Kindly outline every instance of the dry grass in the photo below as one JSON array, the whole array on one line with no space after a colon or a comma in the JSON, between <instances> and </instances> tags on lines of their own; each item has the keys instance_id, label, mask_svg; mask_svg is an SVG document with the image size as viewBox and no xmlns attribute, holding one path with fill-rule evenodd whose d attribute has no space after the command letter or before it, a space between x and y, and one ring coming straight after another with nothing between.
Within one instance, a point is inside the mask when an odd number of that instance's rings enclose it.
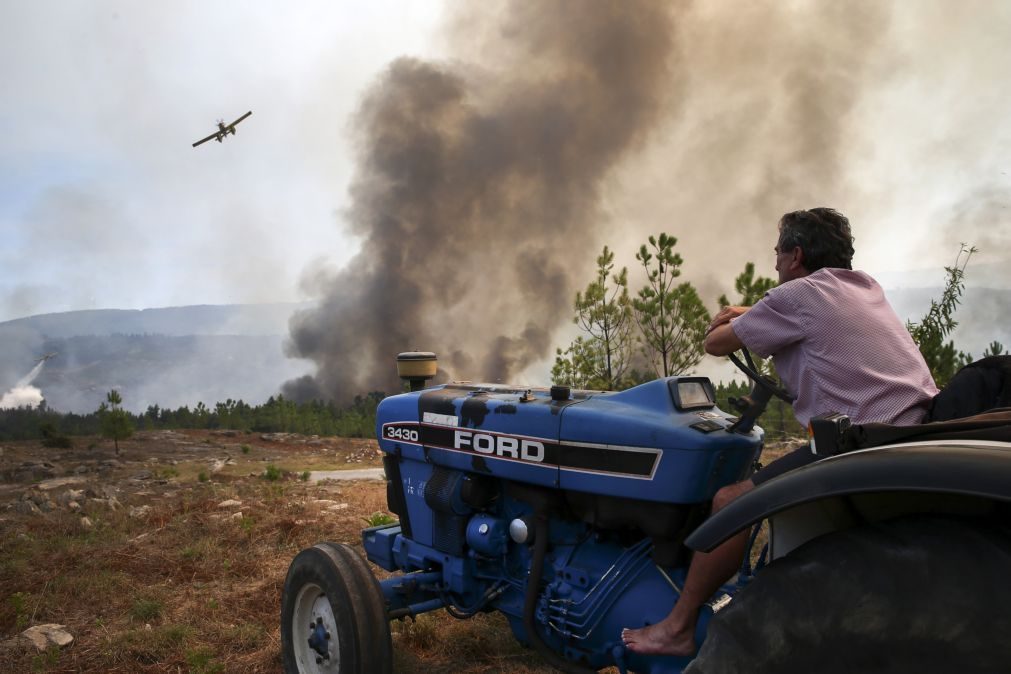
<instances>
[{"instance_id":1,"label":"dry grass","mask_svg":"<svg viewBox=\"0 0 1011 674\"><path fill-rule=\"evenodd\" d=\"M123 444L122 465L101 478L89 473L89 483L70 488L118 489L119 510L87 499L82 506L95 526L85 529L80 516L61 506L46 514L22 515L9 508L31 484L0 482L0 670L15 672L190 672L194 674L280 672L279 610L282 585L290 561L300 550L324 539L360 546L360 531L369 515L386 510L385 487L379 480L317 485L299 480L300 472L380 465L374 445L362 440L332 440L324 446L293 443L267 443L254 437L240 439L251 448L243 452L236 440L190 433L166 438L155 433ZM552 673L535 653L517 645L503 616L483 615L462 622L440 612L392 625L397 673ZM97 463L115 456L104 444L88 450L89 440L78 440L76 450L46 450L32 443L10 443L0 455L0 472L7 472L26 459L48 459L67 471L79 462ZM64 624L75 639L71 646L42 653L14 638L27 626L48 623ZM266 464L281 467L285 475L274 483L262 477ZM226 455L236 461L211 474L209 464ZM348 504L346 508L330 512L318 499ZM150 506L144 517L130 517L130 507ZM131 480L143 468L153 475L145 481ZM219 507L223 500L242 501L239 507ZM54 501L65 488L51 491Z\"/></svg>"},{"instance_id":2,"label":"dry grass","mask_svg":"<svg viewBox=\"0 0 1011 674\"><path fill-rule=\"evenodd\" d=\"M116 485L121 508L115 510L87 500L83 509L95 527L83 529L80 516L61 506L44 514L22 515L4 507L15 502L30 484L0 484L0 661L0 670L15 672L245 672L280 672L279 610L282 585L288 565L298 551L323 539L359 546L364 518L386 509L385 486L377 481L316 485L298 479L303 470L331 470L379 465L374 446L362 441L331 441L331 448L259 442L243 453L211 437L190 433L170 444L153 435L122 444L121 467L109 476L88 480L91 487ZM480 616L464 623L440 612L393 625L397 672L528 673L553 671L513 641L505 620L498 616ZM45 450L32 443L10 443L0 455L0 469L9 470L26 459L48 459L66 468L78 463L116 458L109 447L85 448L93 441L77 440L78 450ZM75 639L71 646L42 653L13 638L27 626L48 623L64 624ZM203 482L198 479L214 459L227 455L236 460ZM260 477L268 463L282 468L286 475L274 483ZM347 503L345 510L329 511L317 499ZM129 517L130 506L151 506L145 517ZM128 478L145 468L153 478L138 484ZM241 501L241 507L221 508L218 504L230 499ZM65 488L52 491L54 500Z\"/></svg>"}]
</instances>

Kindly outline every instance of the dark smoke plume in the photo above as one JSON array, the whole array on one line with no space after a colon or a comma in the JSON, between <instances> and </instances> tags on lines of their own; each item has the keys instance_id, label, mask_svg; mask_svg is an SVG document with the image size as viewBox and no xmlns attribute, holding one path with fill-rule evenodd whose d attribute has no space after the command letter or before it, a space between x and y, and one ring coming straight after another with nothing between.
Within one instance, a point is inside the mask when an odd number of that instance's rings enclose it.
<instances>
[{"instance_id":1,"label":"dark smoke plume","mask_svg":"<svg viewBox=\"0 0 1011 674\"><path fill-rule=\"evenodd\" d=\"M286 383L284 393L297 399L322 398L343 399L366 390L398 390L393 361L396 352L413 349L434 350L451 376L485 381L506 380L534 360L550 355L554 330L571 319L571 299L602 239L601 185L612 168L643 142L664 116L666 97L677 94L678 81L668 68L676 40L668 2L608 2L534 2L509 4L496 14L482 3L482 15L495 17L493 25L481 24L482 16L461 18L455 28L466 40L481 35L481 50L491 67L425 62L404 58L393 63L364 100L355 128L360 153L348 217L352 232L363 240L359 255L337 276L307 281L326 290L317 307L292 318L290 354L316 361L317 376Z\"/></svg>"}]
</instances>

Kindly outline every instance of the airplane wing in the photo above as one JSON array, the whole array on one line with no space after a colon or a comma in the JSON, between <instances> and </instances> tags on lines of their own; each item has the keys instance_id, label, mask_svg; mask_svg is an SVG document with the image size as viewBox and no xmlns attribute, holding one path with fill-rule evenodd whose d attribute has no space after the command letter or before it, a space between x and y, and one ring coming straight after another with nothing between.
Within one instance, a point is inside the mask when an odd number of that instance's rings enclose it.
<instances>
[{"instance_id":1,"label":"airplane wing","mask_svg":"<svg viewBox=\"0 0 1011 674\"><path fill-rule=\"evenodd\" d=\"M227 126L231 128L235 126L246 118L250 116L253 112L249 111L244 114Z\"/></svg>"},{"instance_id":2,"label":"airplane wing","mask_svg":"<svg viewBox=\"0 0 1011 674\"><path fill-rule=\"evenodd\" d=\"M196 147L203 143L216 138L217 133L212 133L212 134L194 143L193 143L192 147Z\"/></svg>"}]
</instances>

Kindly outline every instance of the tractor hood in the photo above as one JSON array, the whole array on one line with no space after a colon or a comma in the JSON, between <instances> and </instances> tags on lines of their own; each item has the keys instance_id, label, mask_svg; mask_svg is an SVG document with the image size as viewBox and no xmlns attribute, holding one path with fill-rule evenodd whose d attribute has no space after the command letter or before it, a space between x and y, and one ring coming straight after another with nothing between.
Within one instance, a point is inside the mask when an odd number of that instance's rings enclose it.
<instances>
[{"instance_id":1,"label":"tractor hood","mask_svg":"<svg viewBox=\"0 0 1011 674\"><path fill-rule=\"evenodd\" d=\"M384 452L441 466L526 483L597 494L673 503L698 503L710 499L719 485L745 478L757 458L762 444L761 428L746 434L728 432L729 417L712 403L712 385L704 378L668 378L653 381L622 392L570 391L566 388L532 389L489 384L454 383L386 398L377 411L377 436Z\"/></svg>"}]
</instances>

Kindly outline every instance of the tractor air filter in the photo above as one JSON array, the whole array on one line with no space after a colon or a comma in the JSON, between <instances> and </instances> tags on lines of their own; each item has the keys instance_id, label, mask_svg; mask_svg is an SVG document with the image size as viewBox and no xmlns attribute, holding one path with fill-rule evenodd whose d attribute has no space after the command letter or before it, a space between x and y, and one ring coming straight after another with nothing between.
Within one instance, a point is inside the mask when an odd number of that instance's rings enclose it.
<instances>
[{"instance_id":1,"label":"tractor air filter","mask_svg":"<svg viewBox=\"0 0 1011 674\"><path fill-rule=\"evenodd\" d=\"M435 353L429 352L404 352L397 355L397 368L399 377L409 382L411 391L417 391L423 389L426 381L434 377L437 371L437 359Z\"/></svg>"}]
</instances>

